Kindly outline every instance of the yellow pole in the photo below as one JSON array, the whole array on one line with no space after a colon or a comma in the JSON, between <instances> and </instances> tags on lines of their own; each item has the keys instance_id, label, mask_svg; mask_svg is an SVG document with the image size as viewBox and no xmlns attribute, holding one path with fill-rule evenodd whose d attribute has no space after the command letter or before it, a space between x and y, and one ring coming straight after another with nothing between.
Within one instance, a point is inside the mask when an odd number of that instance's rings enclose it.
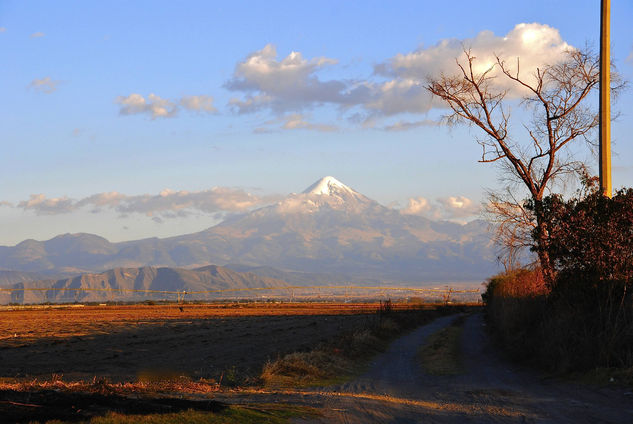
<instances>
[{"instance_id":1,"label":"yellow pole","mask_svg":"<svg viewBox=\"0 0 633 424\"><path fill-rule=\"evenodd\" d=\"M608 197L612 197L611 160L610 133L610 28L610 0L601 0L600 50L600 95L599 118L599 149L600 163L599 167L600 185L601 192Z\"/></svg>"}]
</instances>

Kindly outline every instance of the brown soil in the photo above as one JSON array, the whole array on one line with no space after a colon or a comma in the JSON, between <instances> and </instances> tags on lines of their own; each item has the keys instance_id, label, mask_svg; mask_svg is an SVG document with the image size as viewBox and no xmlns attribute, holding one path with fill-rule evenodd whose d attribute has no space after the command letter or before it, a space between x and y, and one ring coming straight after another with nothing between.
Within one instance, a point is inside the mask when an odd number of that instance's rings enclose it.
<instances>
[{"instance_id":1,"label":"brown soil","mask_svg":"<svg viewBox=\"0 0 633 424\"><path fill-rule=\"evenodd\" d=\"M54 374L66 380L91 379L96 376L114 381L134 381L140 378L160 378L186 375L191 378L223 378L224 384L233 384L244 377L258 375L267 360L289 352L308 349L322 342L327 342L341 332L354 330L375 317L376 304L236 304L232 305L184 305L182 313L178 305L142 306L120 306L0 311L0 377L12 379L49 378Z\"/></svg>"}]
</instances>

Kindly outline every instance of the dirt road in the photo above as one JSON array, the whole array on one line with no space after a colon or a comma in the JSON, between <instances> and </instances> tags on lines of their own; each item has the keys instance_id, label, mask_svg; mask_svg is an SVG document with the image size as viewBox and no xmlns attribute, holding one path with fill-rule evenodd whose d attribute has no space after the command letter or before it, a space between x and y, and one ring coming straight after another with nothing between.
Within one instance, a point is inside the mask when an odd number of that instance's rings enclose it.
<instances>
[{"instance_id":1,"label":"dirt road","mask_svg":"<svg viewBox=\"0 0 633 424\"><path fill-rule=\"evenodd\" d=\"M323 417L298 422L331 423L574 423L633 423L633 393L628 389L597 388L544 379L524 369L520 369L501 359L492 348L486 335L481 315L476 313L465 320L462 344L465 370L460 376L431 376L424 373L415 358L416 352L428 336L451 323L455 316L441 318L395 341L388 351L376 358L367 373L354 381L338 387L332 387L301 393L276 394L275 399L279 401L297 402L318 407L323 411ZM260 400L265 400L265 395L260 395Z\"/></svg>"}]
</instances>

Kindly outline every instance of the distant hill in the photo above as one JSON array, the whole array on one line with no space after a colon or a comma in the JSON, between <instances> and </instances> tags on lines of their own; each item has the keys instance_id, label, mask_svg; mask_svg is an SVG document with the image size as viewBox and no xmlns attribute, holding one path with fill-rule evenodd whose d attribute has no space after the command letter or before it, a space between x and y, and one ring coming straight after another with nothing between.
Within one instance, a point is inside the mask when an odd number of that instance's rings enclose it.
<instances>
[{"instance_id":1,"label":"distant hill","mask_svg":"<svg viewBox=\"0 0 633 424\"><path fill-rule=\"evenodd\" d=\"M0 270L0 287L8 286L9 285L20 282L40 280L50 278L50 276L42 273L28 272L16 271L4 270Z\"/></svg>"},{"instance_id":2,"label":"distant hill","mask_svg":"<svg viewBox=\"0 0 633 424\"><path fill-rule=\"evenodd\" d=\"M226 264L225 267L238 272L249 272L260 276L278 279L288 282L290 284L299 286L314 285L330 285L345 282L380 283L384 280L378 279L365 278L348 274L337 274L317 273L283 270L267 266L252 266L240 264Z\"/></svg>"},{"instance_id":3,"label":"distant hill","mask_svg":"<svg viewBox=\"0 0 633 424\"><path fill-rule=\"evenodd\" d=\"M420 216L406 215L381 205L331 177L324 177L300 194L291 194L278 203L243 214L231 216L221 223L201 232L163 239L154 238L118 243L114 243L93 234L64 234L47 241L26 240L13 247L0 246L0 267L19 271L73 274L123 267L161 266L194 268L208 264L238 264L258 270L261 275L275 276L273 270L265 274L263 267L271 267L281 272L293 274L291 280L304 283L319 282L333 278L339 281L402 281L415 282L476 280L485 278L497 270L494 251L486 222L474 221L464 225L446 221L434 221Z\"/></svg>"},{"instance_id":4,"label":"distant hill","mask_svg":"<svg viewBox=\"0 0 633 424\"><path fill-rule=\"evenodd\" d=\"M283 287L288 285L285 281L264 277L248 272L236 272L224 267L211 265L191 270L187 269L160 267L118 268L99 273L89 273L66 279L33 281L17 283L7 287L16 289L29 288L42 288L51 290L39 291L26 291L0 292L0 303L27 303L89 301L163 299L166 295L158 294L153 295L141 291L176 291L189 293L188 300L195 299L213 298L222 295L216 294L200 294L195 296L190 293L200 291L276 287ZM176 294L167 297L174 300L178 298ZM83 289L81 290L65 290L63 289Z\"/></svg>"}]
</instances>

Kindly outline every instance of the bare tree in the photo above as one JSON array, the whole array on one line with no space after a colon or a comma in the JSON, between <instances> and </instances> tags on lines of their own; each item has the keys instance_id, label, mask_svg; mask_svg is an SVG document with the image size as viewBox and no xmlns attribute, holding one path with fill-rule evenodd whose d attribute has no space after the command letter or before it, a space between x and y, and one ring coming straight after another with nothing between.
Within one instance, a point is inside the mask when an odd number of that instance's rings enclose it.
<instances>
[{"instance_id":1,"label":"bare tree","mask_svg":"<svg viewBox=\"0 0 633 424\"><path fill-rule=\"evenodd\" d=\"M525 250L532 245L531 234L535 227L534 218L530 210L526 209L524 202L517 198L512 191L508 190L504 193L500 194L493 192L488 192L488 202L485 206L484 211L485 216L490 223L493 231L493 240L499 248L499 254L498 259L506 271L515 270L523 264Z\"/></svg>"},{"instance_id":2,"label":"bare tree","mask_svg":"<svg viewBox=\"0 0 633 424\"><path fill-rule=\"evenodd\" d=\"M553 283L554 271L548 252L549 229L542 205L543 197L555 181L564 175L575 172L583 166L574 160L566 148L573 140L582 139L590 141L592 130L598 126L598 112L586 100L599 83L599 62L596 56L587 51L571 50L557 63L523 73L518 58L514 67L497 56L495 63L483 72L475 72L476 57L465 49L463 65L457 60L458 74L454 76L442 75L428 80L427 89L443 101L453 112L446 117L449 123L465 123L480 128L485 136L477 141L483 147L480 162L501 164L505 175L516 181L528 191L533 211L526 210L521 202L500 195L492 196L489 211L496 215L502 228L497 234L497 239L510 248L511 262L516 260L516 249L525 244L533 228L534 240L532 244L536 252L547 284ZM521 93L520 107L531 113L531 119L520 124L521 131L511 122L510 105L514 101L510 94Z\"/></svg>"}]
</instances>

